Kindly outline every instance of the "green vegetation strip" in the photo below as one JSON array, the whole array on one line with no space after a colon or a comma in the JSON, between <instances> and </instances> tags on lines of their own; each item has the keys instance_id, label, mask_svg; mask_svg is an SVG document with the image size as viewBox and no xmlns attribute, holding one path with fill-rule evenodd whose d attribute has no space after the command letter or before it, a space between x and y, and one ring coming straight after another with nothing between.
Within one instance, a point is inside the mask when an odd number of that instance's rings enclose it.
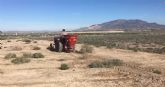
<instances>
[{"instance_id":1,"label":"green vegetation strip","mask_svg":"<svg viewBox=\"0 0 165 87\"><path fill-rule=\"evenodd\" d=\"M34 54L30 53L23 53L23 55L19 57L16 57L18 56L14 53L10 53L6 54L4 58L7 59L12 59L11 62L15 64L19 64L28 63L31 61L30 58L35 58L36 59L40 58L44 58L44 55L41 53L32 53Z\"/></svg>"},{"instance_id":2,"label":"green vegetation strip","mask_svg":"<svg viewBox=\"0 0 165 87\"><path fill-rule=\"evenodd\" d=\"M97 61L93 62L87 66L90 68L110 68L115 66L119 66L123 65L123 61L118 59L107 59L109 60Z\"/></svg>"},{"instance_id":3,"label":"green vegetation strip","mask_svg":"<svg viewBox=\"0 0 165 87\"><path fill-rule=\"evenodd\" d=\"M122 33L118 34L111 34L89 35L79 35L78 38L78 43L83 44L88 44L93 45L98 47L101 46L106 46L108 48L113 48L126 49L136 51L134 52L141 51L154 53L158 53L161 54L165 53L165 34L153 33Z\"/></svg>"}]
</instances>

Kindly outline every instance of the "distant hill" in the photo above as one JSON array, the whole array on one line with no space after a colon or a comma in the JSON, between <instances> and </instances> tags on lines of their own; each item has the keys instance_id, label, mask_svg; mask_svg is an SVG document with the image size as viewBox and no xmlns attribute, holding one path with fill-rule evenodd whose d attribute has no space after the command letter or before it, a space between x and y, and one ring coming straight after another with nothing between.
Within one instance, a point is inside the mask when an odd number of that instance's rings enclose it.
<instances>
[{"instance_id":1,"label":"distant hill","mask_svg":"<svg viewBox=\"0 0 165 87\"><path fill-rule=\"evenodd\" d=\"M165 29L165 25L161 25L156 23L151 23L141 20L136 20L138 19L134 20L130 20L120 19L119 20L115 20L113 21L107 22L100 24L93 25L91 26L78 29L77 31L102 31L117 30L140 30L155 29Z\"/></svg>"}]
</instances>

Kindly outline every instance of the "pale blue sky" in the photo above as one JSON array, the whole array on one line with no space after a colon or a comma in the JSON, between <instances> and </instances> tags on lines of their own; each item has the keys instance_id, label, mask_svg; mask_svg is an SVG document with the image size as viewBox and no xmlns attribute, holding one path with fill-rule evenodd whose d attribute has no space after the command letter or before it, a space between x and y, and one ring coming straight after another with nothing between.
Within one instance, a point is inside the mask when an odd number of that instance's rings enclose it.
<instances>
[{"instance_id":1,"label":"pale blue sky","mask_svg":"<svg viewBox=\"0 0 165 87\"><path fill-rule=\"evenodd\" d=\"M0 0L0 30L7 31L11 31L18 30L22 31L27 30L25 31L32 30L58 30L62 28L64 28L69 29L69 30L78 28L93 25L91 24L96 24L105 22L118 19L140 19L151 22L156 22L161 24L165 24L165 0Z\"/></svg>"}]
</instances>

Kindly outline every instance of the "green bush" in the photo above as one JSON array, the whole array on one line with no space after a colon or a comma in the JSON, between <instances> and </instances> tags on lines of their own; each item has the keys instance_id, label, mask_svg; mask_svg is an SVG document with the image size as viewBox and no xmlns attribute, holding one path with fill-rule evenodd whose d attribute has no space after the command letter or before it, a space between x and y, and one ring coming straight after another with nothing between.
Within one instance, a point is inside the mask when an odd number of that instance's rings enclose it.
<instances>
[{"instance_id":1,"label":"green bush","mask_svg":"<svg viewBox=\"0 0 165 87\"><path fill-rule=\"evenodd\" d=\"M93 51L93 47L88 45L82 45L80 51L80 53L92 53Z\"/></svg>"},{"instance_id":2,"label":"green bush","mask_svg":"<svg viewBox=\"0 0 165 87\"><path fill-rule=\"evenodd\" d=\"M6 54L4 58L6 59L10 59L18 57L15 55L17 54L11 53L7 53L9 54Z\"/></svg>"},{"instance_id":3,"label":"green bush","mask_svg":"<svg viewBox=\"0 0 165 87\"><path fill-rule=\"evenodd\" d=\"M133 32L135 33L131 32L127 32L123 33L119 33L103 34L84 34L78 35L78 40L77 42L81 44L84 43L82 44L87 44L97 46L97 47L102 46L106 46L108 48L113 48L124 49L128 49L128 47L132 45L133 46L135 47L129 48L129 50L132 50L136 52L138 51L142 51L154 53L161 53L159 54L165 53L165 48L160 48L163 46L165 46L165 42L164 37L165 37L165 33L163 31L161 34L157 32ZM147 49L148 48L150 49Z\"/></svg>"},{"instance_id":4,"label":"green bush","mask_svg":"<svg viewBox=\"0 0 165 87\"><path fill-rule=\"evenodd\" d=\"M123 61L118 59L108 59L110 60L98 61L93 62L87 66L90 68L110 68L114 66L121 66L123 63Z\"/></svg>"},{"instance_id":5,"label":"green bush","mask_svg":"<svg viewBox=\"0 0 165 87\"><path fill-rule=\"evenodd\" d=\"M44 58L44 55L41 53L34 53L32 56L32 58Z\"/></svg>"},{"instance_id":6,"label":"green bush","mask_svg":"<svg viewBox=\"0 0 165 87\"><path fill-rule=\"evenodd\" d=\"M69 66L66 64L61 64L60 68L58 69L65 70L69 69Z\"/></svg>"},{"instance_id":7,"label":"green bush","mask_svg":"<svg viewBox=\"0 0 165 87\"><path fill-rule=\"evenodd\" d=\"M30 62L30 59L26 58L15 58L17 59L13 59L11 62L15 64L19 64L28 63Z\"/></svg>"}]
</instances>

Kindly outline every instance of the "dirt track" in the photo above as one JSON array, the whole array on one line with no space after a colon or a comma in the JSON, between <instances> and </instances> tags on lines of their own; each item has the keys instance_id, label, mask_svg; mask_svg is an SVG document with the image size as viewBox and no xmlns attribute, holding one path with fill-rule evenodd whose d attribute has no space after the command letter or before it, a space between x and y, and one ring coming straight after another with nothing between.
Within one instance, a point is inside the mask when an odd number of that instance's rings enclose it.
<instances>
[{"instance_id":1,"label":"dirt track","mask_svg":"<svg viewBox=\"0 0 165 87\"><path fill-rule=\"evenodd\" d=\"M7 42L6 40L3 41L1 41L3 47L0 50L0 87L152 87L165 87L165 55L155 54L140 52L135 52L126 50L116 49L107 49L103 47L98 48L94 47L94 51L91 55L90 53L87 59L79 59L80 56L81 58L81 54L75 53L61 53L51 52L46 49L50 42L48 41L38 41L38 43L25 44L24 42L13 40L11 42ZM8 60L4 59L5 54L10 53L15 53L19 55L20 55L24 52L40 52L44 54L46 58L40 59L32 59L31 63L17 65L13 64ZM99 68L91 69L86 66L92 61L101 59L112 59L110 58L120 59L124 61L125 63L123 66L119 67L101 69ZM62 63L66 63L70 65L71 69L63 71L58 69L58 68ZM16 46L23 48L22 50L18 51L13 51L11 46L15 47ZM31 50L32 46L37 46L41 47L41 50L35 51L37 50ZM153 68L161 71L163 73L159 74L156 74L152 72ZM78 44L76 50L79 50L81 46L82 45ZM64 61L60 61L60 59L64 59Z\"/></svg>"}]
</instances>

